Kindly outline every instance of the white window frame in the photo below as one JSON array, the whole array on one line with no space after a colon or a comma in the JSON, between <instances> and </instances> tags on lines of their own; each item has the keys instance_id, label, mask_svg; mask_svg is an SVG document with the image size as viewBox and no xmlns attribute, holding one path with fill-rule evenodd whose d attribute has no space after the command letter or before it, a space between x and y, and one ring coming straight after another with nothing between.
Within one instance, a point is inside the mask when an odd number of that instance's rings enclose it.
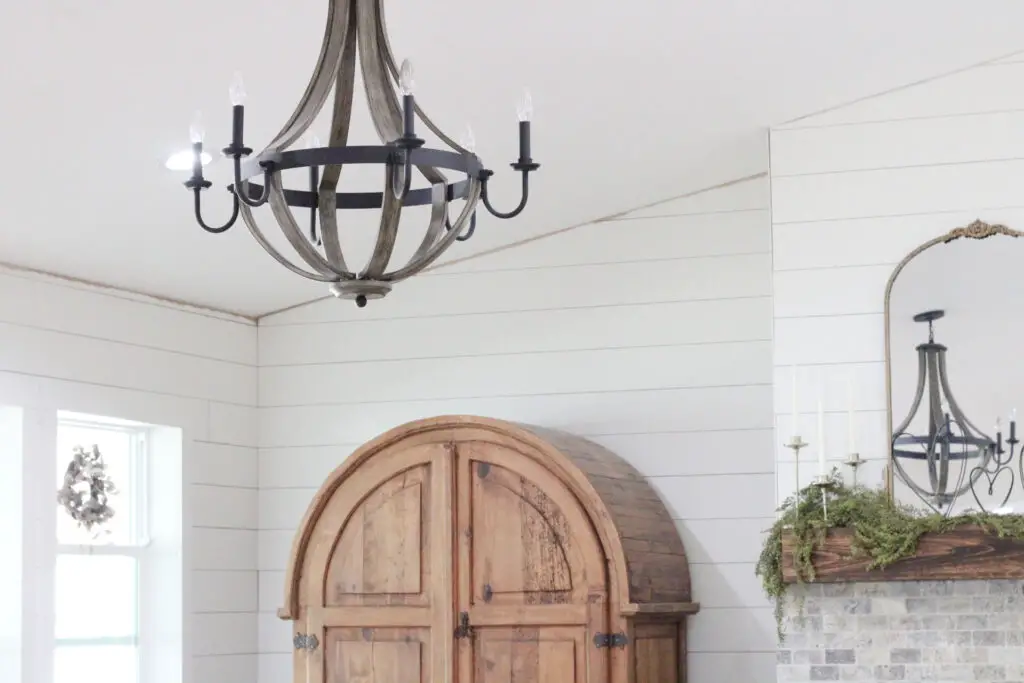
<instances>
[{"instance_id":1,"label":"white window frame","mask_svg":"<svg viewBox=\"0 0 1024 683\"><path fill-rule=\"evenodd\" d=\"M139 659L137 667L141 679L144 666L141 660L145 653L144 618L143 599L147 574L147 551L151 543L149 524L150 491L149 472L149 429L143 426L127 425L101 419L89 420L60 417L57 421L58 434L63 427L81 428L125 433L129 435L130 448L129 461L130 482L127 488L129 495L129 513L131 522L128 543L78 544L55 544L55 559L62 555L95 555L132 557L136 560L135 637L58 638L53 634L53 655L59 647L74 646L105 646L128 645L135 648ZM92 444L75 444L87 448Z\"/></svg>"}]
</instances>

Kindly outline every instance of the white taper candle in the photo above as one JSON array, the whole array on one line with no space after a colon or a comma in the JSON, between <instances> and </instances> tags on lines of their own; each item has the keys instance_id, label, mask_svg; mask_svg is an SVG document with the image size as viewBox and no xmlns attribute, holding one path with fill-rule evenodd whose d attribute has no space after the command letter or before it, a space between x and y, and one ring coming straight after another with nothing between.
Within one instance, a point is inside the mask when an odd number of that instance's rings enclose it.
<instances>
[{"instance_id":1,"label":"white taper candle","mask_svg":"<svg viewBox=\"0 0 1024 683\"><path fill-rule=\"evenodd\" d=\"M819 469L819 476L826 476L825 435L823 402L820 396L817 403L818 422L817 429L817 446Z\"/></svg>"},{"instance_id":2,"label":"white taper candle","mask_svg":"<svg viewBox=\"0 0 1024 683\"><path fill-rule=\"evenodd\" d=\"M795 364L791 370L791 413L792 431L791 436L799 435L798 416L798 385L797 380L798 368Z\"/></svg>"},{"instance_id":3,"label":"white taper candle","mask_svg":"<svg viewBox=\"0 0 1024 683\"><path fill-rule=\"evenodd\" d=\"M854 413L855 395L853 373L851 372L848 378L848 448L850 454L857 452L856 448L855 427L855 417Z\"/></svg>"}]
</instances>

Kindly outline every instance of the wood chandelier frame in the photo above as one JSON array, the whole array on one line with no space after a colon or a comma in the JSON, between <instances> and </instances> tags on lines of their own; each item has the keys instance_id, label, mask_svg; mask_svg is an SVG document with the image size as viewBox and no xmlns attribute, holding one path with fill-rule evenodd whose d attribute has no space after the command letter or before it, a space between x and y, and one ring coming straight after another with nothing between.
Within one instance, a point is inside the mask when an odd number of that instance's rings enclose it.
<instances>
[{"instance_id":1,"label":"wood chandelier frame","mask_svg":"<svg viewBox=\"0 0 1024 683\"><path fill-rule=\"evenodd\" d=\"M291 117L261 153L254 155L243 143L244 105L234 101L232 143L222 152L234 161L233 210L226 224L210 227L201 216L201 192L212 185L203 177L201 135L193 134L193 173L185 184L194 194L195 220L209 233L224 233L241 217L257 243L280 264L299 276L329 284L332 295L356 301L358 307L387 294L395 283L415 275L436 261L454 242L467 240L475 230L478 202L497 218L513 218L524 210L529 194L529 173L540 167L530 156L530 116L520 111L518 160L511 165L523 178L520 204L510 212L498 212L489 202L486 185L493 174L471 150L453 141L426 116L411 94L411 68L405 62L399 70L387 37L382 0L329 0L327 25L318 62L304 94ZM338 209L381 209L380 225L372 254L362 270L351 269L344 258L339 238ZM403 206L431 206L429 225L416 251L405 265L389 270ZM348 146L357 55L373 124L381 146ZM336 192L344 164L384 164L387 171L384 192ZM328 147L288 150L304 135L334 90L332 122ZM303 264L297 265L270 243L258 225L252 210L268 202L275 220ZM304 191L283 188L281 171L308 167L311 187ZM417 118L451 150L427 149L414 132ZM291 208L306 208L310 214L309 235L303 233ZM431 187L411 189L413 167L422 174ZM466 200L453 224L448 217L449 202ZM445 170L465 174L464 180L449 182Z\"/></svg>"}]
</instances>

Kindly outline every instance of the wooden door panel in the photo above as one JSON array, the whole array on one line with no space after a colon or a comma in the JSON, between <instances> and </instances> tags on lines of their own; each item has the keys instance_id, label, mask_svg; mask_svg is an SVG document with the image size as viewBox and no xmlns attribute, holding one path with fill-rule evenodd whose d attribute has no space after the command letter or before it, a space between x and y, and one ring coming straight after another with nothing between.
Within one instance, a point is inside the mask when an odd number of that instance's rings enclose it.
<instances>
[{"instance_id":1,"label":"wooden door panel","mask_svg":"<svg viewBox=\"0 0 1024 683\"><path fill-rule=\"evenodd\" d=\"M581 642L584 629L580 628L518 628L514 629L487 629L477 631L472 663L473 683L572 683L585 680L585 668L584 653Z\"/></svg>"},{"instance_id":2,"label":"wooden door panel","mask_svg":"<svg viewBox=\"0 0 1024 683\"><path fill-rule=\"evenodd\" d=\"M431 683L429 654L430 646L428 629L328 628L326 632L325 652L326 668L327 673L325 683Z\"/></svg>"},{"instance_id":3,"label":"wooden door panel","mask_svg":"<svg viewBox=\"0 0 1024 683\"><path fill-rule=\"evenodd\" d=\"M315 636L321 646L296 652L296 683L450 683L453 664L454 585L453 570L453 451L448 443L427 442L382 452L334 492L315 525L303 569L299 619L305 623L301 633Z\"/></svg>"},{"instance_id":4,"label":"wooden door panel","mask_svg":"<svg viewBox=\"0 0 1024 683\"><path fill-rule=\"evenodd\" d=\"M472 441L458 444L456 465L458 613L465 615L468 634L457 641L460 683L605 683L609 678L608 650L594 647L593 635L606 629L608 621L607 570L604 554L588 516L570 490L549 470L528 455L499 444Z\"/></svg>"},{"instance_id":5,"label":"wooden door panel","mask_svg":"<svg viewBox=\"0 0 1024 683\"><path fill-rule=\"evenodd\" d=\"M383 604L400 605L427 604L428 596L424 590L430 579L430 470L427 464L404 472L386 482L367 497L353 512L339 538L330 560L326 580L325 601L328 606Z\"/></svg>"},{"instance_id":6,"label":"wooden door panel","mask_svg":"<svg viewBox=\"0 0 1024 683\"><path fill-rule=\"evenodd\" d=\"M475 586L483 602L496 605L512 603L535 604L565 603L570 601L573 584L566 548L572 542L568 522L553 501L538 486L508 469L485 462L475 462L474 469L472 500L473 557Z\"/></svg>"}]
</instances>

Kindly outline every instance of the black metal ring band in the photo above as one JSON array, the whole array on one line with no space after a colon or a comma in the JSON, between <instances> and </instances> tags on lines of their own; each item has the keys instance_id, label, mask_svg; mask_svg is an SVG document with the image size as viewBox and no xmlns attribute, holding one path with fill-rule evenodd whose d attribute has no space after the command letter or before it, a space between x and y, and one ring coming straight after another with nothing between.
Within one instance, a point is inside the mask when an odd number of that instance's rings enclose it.
<instances>
[{"instance_id":1,"label":"black metal ring band","mask_svg":"<svg viewBox=\"0 0 1024 683\"><path fill-rule=\"evenodd\" d=\"M274 170L348 164L386 164L404 161L404 155L409 154L412 165L441 168L462 173L475 177L484 168L476 155L458 153L450 151L422 148L405 150L395 145L380 146L361 146L329 147L293 150L277 153L260 155L246 159L242 164L241 173L242 179L256 178L264 173L263 163L272 163Z\"/></svg>"},{"instance_id":2,"label":"black metal ring band","mask_svg":"<svg viewBox=\"0 0 1024 683\"><path fill-rule=\"evenodd\" d=\"M383 192L348 192L336 194L337 209L380 209L383 204ZM311 208L317 205L317 193L306 190L284 189L285 203L290 207L303 208ZM402 202L403 206L415 206L430 205L433 200L432 188L422 188L410 191ZM469 179L446 185L446 195L447 201L466 198L469 193ZM262 196L263 185L250 183L247 188L250 199L257 200ZM228 188L233 191L233 185Z\"/></svg>"},{"instance_id":3,"label":"black metal ring band","mask_svg":"<svg viewBox=\"0 0 1024 683\"><path fill-rule=\"evenodd\" d=\"M412 165L439 168L464 173L471 178L476 177L483 168L478 156L424 148L405 150L390 146L364 146L330 147L294 150L247 159L242 165L242 179L262 177L265 171L260 162L271 162L275 171L318 166L353 164L387 164L396 162L396 155L410 154ZM383 206L384 192L343 192L336 194L337 209L377 209ZM284 189L285 202L292 207L311 208L317 205L317 193L306 190ZM403 206L431 205L434 191L428 187L409 191L403 202ZM467 179L447 184L445 194L448 201L467 198L471 182ZM259 200L263 191L263 185L250 183L248 187L249 198Z\"/></svg>"}]
</instances>

